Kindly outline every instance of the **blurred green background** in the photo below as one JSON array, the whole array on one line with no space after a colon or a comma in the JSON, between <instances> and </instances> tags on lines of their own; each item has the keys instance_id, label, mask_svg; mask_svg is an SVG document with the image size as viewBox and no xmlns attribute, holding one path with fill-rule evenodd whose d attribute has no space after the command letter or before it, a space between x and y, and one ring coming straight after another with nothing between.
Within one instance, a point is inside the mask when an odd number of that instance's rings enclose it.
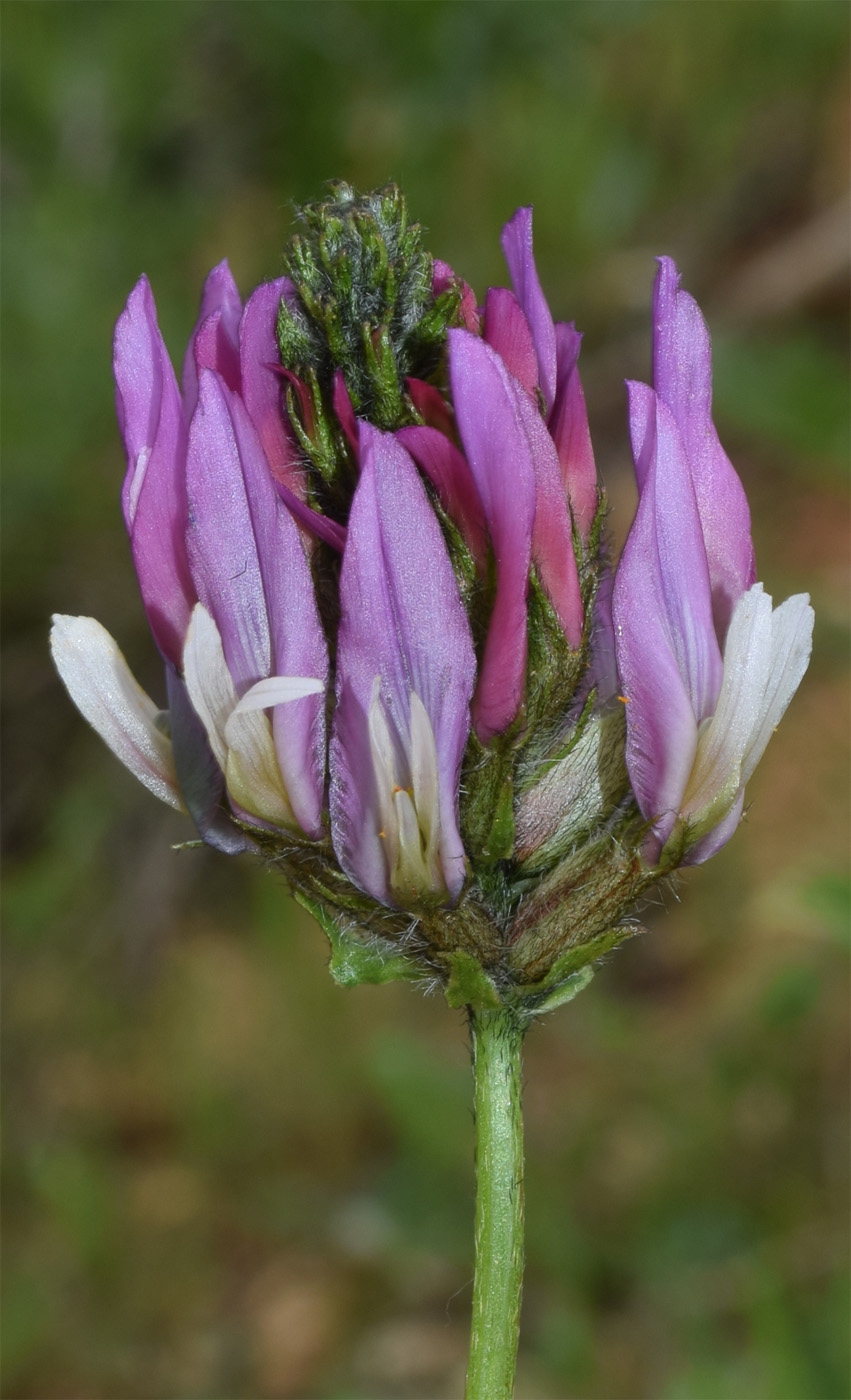
<instances>
[{"instance_id":1,"label":"blurred green background","mask_svg":"<svg viewBox=\"0 0 851 1400\"><path fill-rule=\"evenodd\" d=\"M717 423L751 495L760 574L775 597L809 589L818 615L813 665L750 790L750 818L724 853L643 910L648 932L617 953L578 1001L535 1029L527 1044L528 1269L518 1390L520 1399L797 1400L848 1397L848 990L848 9L845 3L605 3L227 3L7 2L3 5L5 704L5 1396L20 1400L204 1397L453 1397L461 1393L470 1295L473 1174L468 1049L462 1017L404 987L340 991L327 977L322 937L264 870L202 850L172 853L189 828L136 785L81 722L51 671L46 645L50 611L95 614L119 640L141 680L162 701L160 670L138 600L117 498L124 466L112 411L111 328L139 272L149 273L172 356L180 362L206 269L226 255L244 292L278 270L294 207L339 175L363 188L398 179L432 246L480 290L504 279L498 232L517 204L534 202L538 265L555 314L585 329L584 376L598 458L622 539L633 507L622 379L647 376L653 255L672 252L714 326Z\"/></svg>"}]
</instances>

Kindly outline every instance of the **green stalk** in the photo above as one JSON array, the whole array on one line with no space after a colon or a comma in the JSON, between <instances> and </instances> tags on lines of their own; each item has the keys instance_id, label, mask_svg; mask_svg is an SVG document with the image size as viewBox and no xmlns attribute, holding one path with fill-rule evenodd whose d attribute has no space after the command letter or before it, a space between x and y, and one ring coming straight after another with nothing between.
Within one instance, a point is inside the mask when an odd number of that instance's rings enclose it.
<instances>
[{"instance_id":1,"label":"green stalk","mask_svg":"<svg viewBox=\"0 0 851 1400\"><path fill-rule=\"evenodd\" d=\"M470 1020L474 1059L477 1187L475 1230L475 1270L471 1341L465 1400L512 1400L519 1328L524 1256L523 1126L521 1092L523 1024L514 1013L502 1007L497 1010L470 1010Z\"/></svg>"}]
</instances>

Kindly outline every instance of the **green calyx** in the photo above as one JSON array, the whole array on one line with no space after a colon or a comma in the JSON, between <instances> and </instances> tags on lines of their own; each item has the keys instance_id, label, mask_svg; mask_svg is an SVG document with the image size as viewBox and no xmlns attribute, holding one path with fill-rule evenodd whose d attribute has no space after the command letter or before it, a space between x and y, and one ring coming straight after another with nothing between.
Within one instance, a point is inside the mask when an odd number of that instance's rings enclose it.
<instances>
[{"instance_id":1,"label":"green calyx","mask_svg":"<svg viewBox=\"0 0 851 1400\"><path fill-rule=\"evenodd\" d=\"M557 962L546 977L533 984L499 989L495 979L484 970L470 954L456 951L449 959L450 971L444 990L448 1005L453 1008L467 1007L476 1012L489 1011L506 1008L512 1011L520 1024L528 1023L532 1018L566 1004L588 985L593 978L594 968L587 963L576 971L569 955Z\"/></svg>"},{"instance_id":2,"label":"green calyx","mask_svg":"<svg viewBox=\"0 0 851 1400\"><path fill-rule=\"evenodd\" d=\"M340 985L349 987L364 984L385 984L391 981L413 981L422 980L424 973L417 963L400 951L397 946L377 936L366 938L357 935L350 927L350 921L300 891L294 891L297 902L314 917L328 938L331 946L329 969L334 980Z\"/></svg>"}]
</instances>

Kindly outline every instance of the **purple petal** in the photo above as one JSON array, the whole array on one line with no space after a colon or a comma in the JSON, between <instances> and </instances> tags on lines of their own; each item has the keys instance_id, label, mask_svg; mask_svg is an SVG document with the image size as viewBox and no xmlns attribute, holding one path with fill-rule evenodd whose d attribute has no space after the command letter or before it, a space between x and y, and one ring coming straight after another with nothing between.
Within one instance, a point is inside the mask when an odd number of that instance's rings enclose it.
<instances>
[{"instance_id":1,"label":"purple petal","mask_svg":"<svg viewBox=\"0 0 851 1400\"><path fill-rule=\"evenodd\" d=\"M241 404L234 400L233 409L267 605L272 645L272 676L311 677L322 682L323 692L275 706L270 713L277 757L293 813L306 833L318 840L323 833L322 820L326 745L325 700L329 666L327 646L318 611L311 571L295 521L276 490L247 418L240 422Z\"/></svg>"},{"instance_id":2,"label":"purple petal","mask_svg":"<svg viewBox=\"0 0 851 1400\"><path fill-rule=\"evenodd\" d=\"M286 380L287 386L294 391L300 416L306 432L311 436L314 430L314 414L312 396L306 384L290 369L277 363L270 361L267 367L281 379Z\"/></svg>"},{"instance_id":3,"label":"purple petal","mask_svg":"<svg viewBox=\"0 0 851 1400\"><path fill-rule=\"evenodd\" d=\"M532 555L542 584L554 607L570 646L577 650L581 643L584 619L577 565L573 547L572 524L555 446L535 405L521 392L516 392L517 417L522 422L535 475L536 502L532 544Z\"/></svg>"},{"instance_id":4,"label":"purple petal","mask_svg":"<svg viewBox=\"0 0 851 1400\"><path fill-rule=\"evenodd\" d=\"M239 326L239 348L242 397L258 435L273 476L301 498L304 494L304 474L299 449L289 426L279 376L275 371L278 352L276 337L276 320L281 300L292 285L286 277L257 287L247 303Z\"/></svg>"},{"instance_id":5,"label":"purple petal","mask_svg":"<svg viewBox=\"0 0 851 1400\"><path fill-rule=\"evenodd\" d=\"M646 385L632 384L630 388L630 419L637 474L642 484L638 509L615 577L613 603L617 659L622 692L627 704L627 768L641 812L653 821L658 850L672 829L693 766L699 723L713 712L721 685L722 663L712 621L709 579L691 478L675 422L667 408Z\"/></svg>"},{"instance_id":6,"label":"purple petal","mask_svg":"<svg viewBox=\"0 0 851 1400\"><path fill-rule=\"evenodd\" d=\"M475 292L464 280L457 275L449 264L439 259L433 259L433 295L436 297L453 285L460 285L461 289L460 312L464 327L471 332L479 334L479 317Z\"/></svg>"},{"instance_id":7,"label":"purple petal","mask_svg":"<svg viewBox=\"0 0 851 1400\"><path fill-rule=\"evenodd\" d=\"M596 689L598 703L603 704L614 697L618 690L618 675L616 657L615 636L612 612L612 599L614 576L610 567L606 566L599 573L593 611L593 622L591 634L588 679L588 687Z\"/></svg>"},{"instance_id":8,"label":"purple petal","mask_svg":"<svg viewBox=\"0 0 851 1400\"><path fill-rule=\"evenodd\" d=\"M630 425L635 461L644 463L649 455L649 466L641 466L644 479L640 508L652 474L653 528L655 547L655 573L662 591L659 598L673 650L698 724L714 712L721 685L723 671L720 648L712 622L710 582L697 504L688 463L675 421L666 405L643 384L629 383Z\"/></svg>"},{"instance_id":9,"label":"purple petal","mask_svg":"<svg viewBox=\"0 0 851 1400\"><path fill-rule=\"evenodd\" d=\"M187 539L191 567L199 598L215 621L222 639L227 664L240 697L255 682L271 673L271 646L266 601L240 454L230 407L231 395L212 371L201 372L198 402L190 427L187 461L187 489L191 513Z\"/></svg>"},{"instance_id":10,"label":"purple petal","mask_svg":"<svg viewBox=\"0 0 851 1400\"><path fill-rule=\"evenodd\" d=\"M356 458L359 450L358 429L357 421L353 404L347 388L342 370L338 369L335 373L333 385L332 400L334 410L346 438Z\"/></svg>"},{"instance_id":11,"label":"purple petal","mask_svg":"<svg viewBox=\"0 0 851 1400\"><path fill-rule=\"evenodd\" d=\"M573 518L583 539L587 543L599 503L596 469L583 390L577 366L582 337L571 323L557 323L555 329L557 356L557 378L555 399L547 421L547 426L556 446L564 484L570 501Z\"/></svg>"},{"instance_id":12,"label":"purple petal","mask_svg":"<svg viewBox=\"0 0 851 1400\"><path fill-rule=\"evenodd\" d=\"M190 558L199 596L218 626L229 670L240 698L257 681L272 675L309 676L327 682L327 650L317 610L309 565L302 548L297 526L277 492L256 433L243 403L210 371L201 372L198 406L191 425L187 472L191 517L188 539ZM321 835L322 790L324 779L324 698L316 694L272 709L272 725L277 756L292 810L303 829L311 836Z\"/></svg>"},{"instance_id":13,"label":"purple petal","mask_svg":"<svg viewBox=\"0 0 851 1400\"><path fill-rule=\"evenodd\" d=\"M532 219L533 211L531 207L519 208L503 230L501 243L516 295L530 325L538 361L539 380L548 410L552 408L556 391L556 341L553 320L539 281L533 254Z\"/></svg>"},{"instance_id":14,"label":"purple petal","mask_svg":"<svg viewBox=\"0 0 851 1400\"><path fill-rule=\"evenodd\" d=\"M423 420L425 425L438 429L447 437L452 438L454 431L454 421L450 407L444 397L436 387L416 378L407 378L406 387L414 407Z\"/></svg>"},{"instance_id":15,"label":"purple petal","mask_svg":"<svg viewBox=\"0 0 851 1400\"><path fill-rule=\"evenodd\" d=\"M208 273L203 287L198 319L184 358L182 374L184 413L188 424L194 410L198 394L199 368L211 368L220 373L229 387L239 388L239 325L242 313L242 302L226 259ZM215 315L216 319L207 325L208 320Z\"/></svg>"},{"instance_id":16,"label":"purple petal","mask_svg":"<svg viewBox=\"0 0 851 1400\"><path fill-rule=\"evenodd\" d=\"M239 392L241 384L240 362L238 345L231 339L230 330L222 310L218 309L205 320L196 332L194 339L194 353L196 372L206 369L214 370L232 391Z\"/></svg>"},{"instance_id":17,"label":"purple petal","mask_svg":"<svg viewBox=\"0 0 851 1400\"><path fill-rule=\"evenodd\" d=\"M310 532L312 536L328 544L341 554L345 546L346 536L346 528L337 522L313 509L280 482L276 482L276 488L280 497L296 521Z\"/></svg>"},{"instance_id":18,"label":"purple petal","mask_svg":"<svg viewBox=\"0 0 851 1400\"><path fill-rule=\"evenodd\" d=\"M513 293L505 288L490 288L486 297L483 327L483 338L500 356L508 369L528 393L534 397L538 386L538 363L529 323Z\"/></svg>"},{"instance_id":19,"label":"purple petal","mask_svg":"<svg viewBox=\"0 0 851 1400\"><path fill-rule=\"evenodd\" d=\"M418 695L432 727L437 755L440 825L440 860L449 893L456 897L465 879L465 858L458 828L458 785L460 766L469 730L469 702L476 673L469 625L439 525L413 462L393 436L361 424L361 475L353 500L340 579L341 618L337 653L337 708L331 750L331 813L334 844L340 863L353 880L382 902L393 903L382 837L382 795L378 792L370 742L369 714L376 678L380 678L380 700L397 744L400 764L411 763L411 694Z\"/></svg>"},{"instance_id":20,"label":"purple petal","mask_svg":"<svg viewBox=\"0 0 851 1400\"><path fill-rule=\"evenodd\" d=\"M189 569L184 538L187 515L185 484L186 432L176 379L158 327L154 299L146 277L136 285L115 328L114 351L117 414L128 462L121 500L145 608L156 643L165 659L179 665L185 633L196 596Z\"/></svg>"},{"instance_id":21,"label":"purple petal","mask_svg":"<svg viewBox=\"0 0 851 1400\"><path fill-rule=\"evenodd\" d=\"M748 505L742 483L723 449L712 420L711 351L709 333L696 301L679 287L679 272L671 258L661 258L654 290L654 386L660 398L668 405L677 423L689 463L697 499L710 574L715 622L722 641L736 601L755 582L756 574Z\"/></svg>"},{"instance_id":22,"label":"purple petal","mask_svg":"<svg viewBox=\"0 0 851 1400\"><path fill-rule=\"evenodd\" d=\"M442 505L453 522L457 526L479 569L484 570L487 564L488 542L484 515L480 498L468 463L457 447L436 428L415 426L398 430L397 437L435 487Z\"/></svg>"},{"instance_id":23,"label":"purple petal","mask_svg":"<svg viewBox=\"0 0 851 1400\"><path fill-rule=\"evenodd\" d=\"M460 280L450 265L446 261L439 259L433 259L432 284L433 295L437 297Z\"/></svg>"},{"instance_id":24,"label":"purple petal","mask_svg":"<svg viewBox=\"0 0 851 1400\"><path fill-rule=\"evenodd\" d=\"M459 431L482 505L491 538L497 569L496 592L473 707L473 719L477 734L484 743L507 728L515 718L523 701L527 652L527 617L526 606L535 512L535 473L526 433L517 406L523 396L496 353L479 338L461 330L449 330L450 378Z\"/></svg>"}]
</instances>

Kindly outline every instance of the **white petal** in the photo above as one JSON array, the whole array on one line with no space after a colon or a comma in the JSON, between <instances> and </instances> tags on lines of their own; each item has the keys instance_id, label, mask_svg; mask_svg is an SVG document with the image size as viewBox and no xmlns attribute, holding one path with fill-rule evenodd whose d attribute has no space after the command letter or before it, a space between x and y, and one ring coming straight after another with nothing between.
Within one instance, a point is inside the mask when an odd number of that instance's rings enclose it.
<instances>
[{"instance_id":1,"label":"white petal","mask_svg":"<svg viewBox=\"0 0 851 1400\"><path fill-rule=\"evenodd\" d=\"M411 766L413 797L419 825L425 843L425 862L430 867L438 867L437 857L440 835L439 787L438 763L435 740L430 718L418 695L413 691L410 698Z\"/></svg>"},{"instance_id":2,"label":"white petal","mask_svg":"<svg viewBox=\"0 0 851 1400\"><path fill-rule=\"evenodd\" d=\"M802 678L809 660L814 616L807 595L796 595L772 612L772 601L758 582L741 597L734 610L725 643L723 680L716 711L711 720L702 727L694 766L682 806L682 815L697 818L699 830L710 831L724 816L752 774Z\"/></svg>"},{"instance_id":3,"label":"white petal","mask_svg":"<svg viewBox=\"0 0 851 1400\"><path fill-rule=\"evenodd\" d=\"M393 794L399 786L396 769L396 754L380 695L380 675L374 678L368 718L368 731L373 770L375 777L381 827L379 834L384 842L388 871L392 873L396 862L398 847L397 819L393 803Z\"/></svg>"},{"instance_id":4,"label":"white petal","mask_svg":"<svg viewBox=\"0 0 851 1400\"><path fill-rule=\"evenodd\" d=\"M791 597L776 609L772 615L771 654L770 670L764 696L761 722L753 734L742 762L742 781L747 782L760 760L771 737L800 683L807 668L811 654L814 613L809 603L809 595L802 594Z\"/></svg>"},{"instance_id":5,"label":"white petal","mask_svg":"<svg viewBox=\"0 0 851 1400\"><path fill-rule=\"evenodd\" d=\"M185 680L192 704L204 724L215 756L225 774L228 792L235 802L248 813L276 826L297 827L276 758L270 721L262 710L271 700L255 706L240 704L225 658L220 635L213 619L200 602L193 610L183 656ZM315 693L318 682L298 682L311 688L303 693Z\"/></svg>"},{"instance_id":6,"label":"white petal","mask_svg":"<svg viewBox=\"0 0 851 1400\"><path fill-rule=\"evenodd\" d=\"M258 681L244 694L236 708L238 713L269 708L314 694L321 693L324 689L324 683L316 678L274 676Z\"/></svg>"},{"instance_id":7,"label":"white petal","mask_svg":"<svg viewBox=\"0 0 851 1400\"><path fill-rule=\"evenodd\" d=\"M214 755L222 770L227 767L227 743L225 737L225 727L238 702L236 691L225 659L220 635L213 619L201 603L197 603L192 613L183 652L184 678L193 707L203 723Z\"/></svg>"},{"instance_id":8,"label":"white petal","mask_svg":"<svg viewBox=\"0 0 851 1400\"><path fill-rule=\"evenodd\" d=\"M154 703L137 683L115 641L95 618L54 615L50 639L52 655L59 674L76 706L113 752L146 787L162 800L179 810L184 810L178 789L171 741L156 722L160 713Z\"/></svg>"},{"instance_id":9,"label":"white petal","mask_svg":"<svg viewBox=\"0 0 851 1400\"><path fill-rule=\"evenodd\" d=\"M415 805L408 790L397 788L393 796L394 818L398 835L398 854L391 875L391 887L402 903L406 903L434 894L445 895L446 886L438 863L433 861L430 866L423 848L422 834Z\"/></svg>"},{"instance_id":10,"label":"white petal","mask_svg":"<svg viewBox=\"0 0 851 1400\"><path fill-rule=\"evenodd\" d=\"M225 740L227 745L226 780L228 791L233 800L249 813L274 825L298 829L277 761L269 718L260 709L241 713L235 708L225 726Z\"/></svg>"},{"instance_id":11,"label":"white petal","mask_svg":"<svg viewBox=\"0 0 851 1400\"><path fill-rule=\"evenodd\" d=\"M742 784L742 761L762 721L765 692L771 670L772 624L771 599L757 583L740 598L733 612L725 642L723 679L715 713L701 728L695 761L681 808L682 815L697 818L699 825L707 830L721 819L734 801Z\"/></svg>"}]
</instances>

